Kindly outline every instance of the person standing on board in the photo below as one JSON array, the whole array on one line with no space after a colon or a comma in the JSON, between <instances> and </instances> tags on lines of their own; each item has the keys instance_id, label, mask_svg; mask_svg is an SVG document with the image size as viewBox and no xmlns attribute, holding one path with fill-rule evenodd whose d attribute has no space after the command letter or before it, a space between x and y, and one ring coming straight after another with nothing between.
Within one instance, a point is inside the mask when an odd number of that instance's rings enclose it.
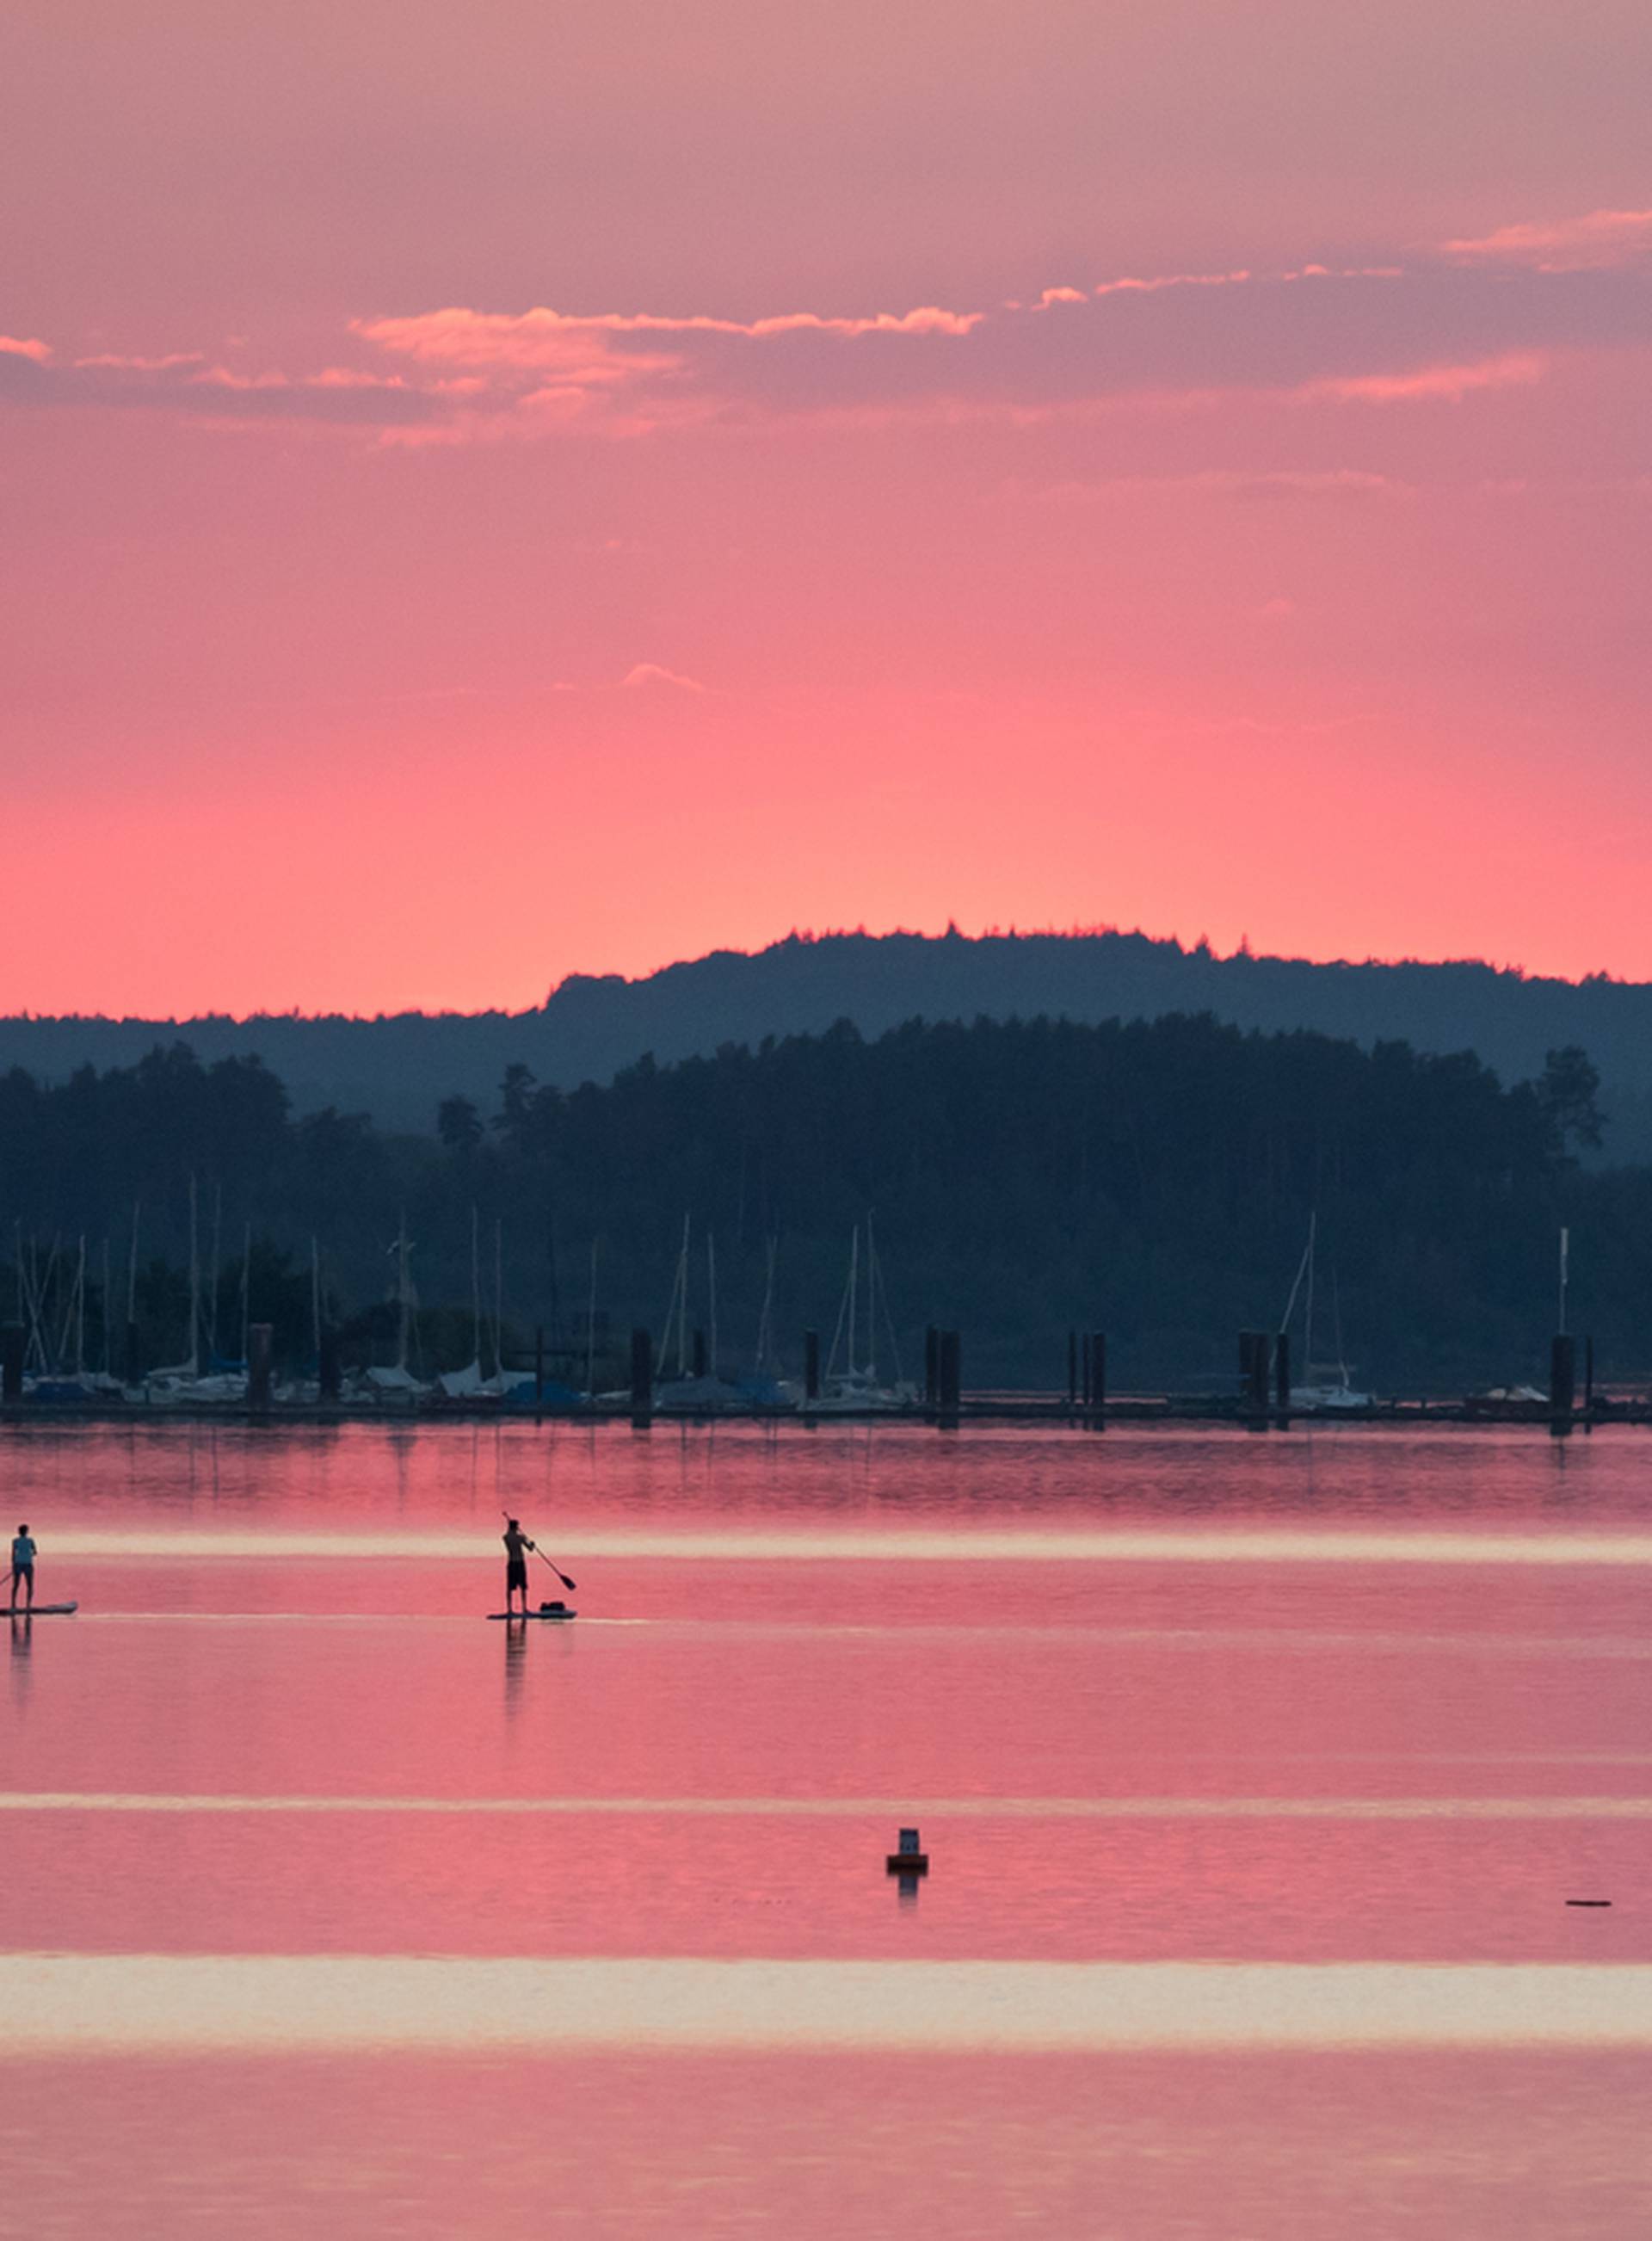
<instances>
[{"instance_id":1,"label":"person standing on board","mask_svg":"<svg viewBox=\"0 0 1652 2241\"><path fill-rule=\"evenodd\" d=\"M512 1615L512 1597L519 1589L522 1599L521 1616L529 1616L528 1598L529 1594L525 1552L535 1549L536 1544L524 1534L517 1519L507 1520L507 1530L503 1537L507 1554L507 1615Z\"/></svg>"},{"instance_id":2,"label":"person standing on board","mask_svg":"<svg viewBox=\"0 0 1652 2241\"><path fill-rule=\"evenodd\" d=\"M26 1588L25 1609L31 1609L34 1592L34 1567L37 1546L26 1522L20 1524L11 1544L10 1609L17 1610L19 1584Z\"/></svg>"}]
</instances>

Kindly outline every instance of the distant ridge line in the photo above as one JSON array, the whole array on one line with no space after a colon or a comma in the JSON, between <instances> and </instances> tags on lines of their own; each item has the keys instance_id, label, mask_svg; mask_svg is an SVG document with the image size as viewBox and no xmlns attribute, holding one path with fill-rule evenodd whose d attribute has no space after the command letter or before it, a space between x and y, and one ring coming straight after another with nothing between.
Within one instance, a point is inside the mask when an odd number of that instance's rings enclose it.
<instances>
[{"instance_id":1,"label":"distant ridge line","mask_svg":"<svg viewBox=\"0 0 1652 2241\"><path fill-rule=\"evenodd\" d=\"M661 1064L772 1036L821 1032L846 1018L868 1038L911 1020L1061 1016L1082 1022L1205 1012L1243 1029L1310 1029L1360 1041L1402 1040L1436 1054L1472 1049L1508 1081L1536 1074L1548 1049L1579 1043L1600 1068L1615 1159L1652 1154L1652 986L1593 973L1576 983L1478 960L1321 961L1234 952L1120 930L964 933L793 933L752 953L721 949L639 977L570 973L539 1007L521 1012L204 1015L180 1020L28 1015L0 1019L0 1065L57 1081L81 1066L130 1066L157 1043L188 1042L204 1061L255 1054L283 1078L300 1114L330 1106L370 1114L382 1127L427 1133L441 1098L461 1094L491 1111L504 1070L515 1063L565 1088L606 1080L647 1053Z\"/></svg>"}]
</instances>

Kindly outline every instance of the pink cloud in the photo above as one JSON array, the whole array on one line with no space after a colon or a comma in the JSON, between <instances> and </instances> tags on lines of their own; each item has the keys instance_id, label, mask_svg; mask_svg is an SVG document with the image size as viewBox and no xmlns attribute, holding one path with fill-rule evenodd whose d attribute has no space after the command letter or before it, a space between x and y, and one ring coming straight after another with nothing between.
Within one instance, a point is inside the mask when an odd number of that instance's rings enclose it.
<instances>
[{"instance_id":1,"label":"pink cloud","mask_svg":"<svg viewBox=\"0 0 1652 2241\"><path fill-rule=\"evenodd\" d=\"M204 353L197 351L151 356L105 352L78 358L73 363L77 369L104 369L149 372L167 371L184 366L199 365L204 362Z\"/></svg>"},{"instance_id":2,"label":"pink cloud","mask_svg":"<svg viewBox=\"0 0 1652 2241\"><path fill-rule=\"evenodd\" d=\"M694 694L703 694L708 689L699 680L651 662L642 662L632 666L621 681L623 689L643 690L664 688Z\"/></svg>"},{"instance_id":3,"label":"pink cloud","mask_svg":"<svg viewBox=\"0 0 1652 2241\"><path fill-rule=\"evenodd\" d=\"M514 368L578 369L583 380L613 382L675 364L672 358L611 355L610 337L712 335L760 340L805 332L853 340L870 335L966 337L986 316L921 305L904 313L835 318L805 312L774 315L745 322L703 315L676 316L646 313L565 314L541 305L521 313L485 313L451 305L424 315L354 320L352 331L385 348L426 362Z\"/></svg>"},{"instance_id":4,"label":"pink cloud","mask_svg":"<svg viewBox=\"0 0 1652 2241\"><path fill-rule=\"evenodd\" d=\"M1483 237L1448 240L1441 245L1445 253L1461 261L1514 263L1551 272L1604 269L1632 263L1652 251L1652 211L1601 210L1580 217L1555 221L1520 223L1500 228Z\"/></svg>"},{"instance_id":5,"label":"pink cloud","mask_svg":"<svg viewBox=\"0 0 1652 2241\"><path fill-rule=\"evenodd\" d=\"M50 346L37 338L19 338L0 333L0 351L30 359L37 363L43 363L51 356Z\"/></svg>"},{"instance_id":6,"label":"pink cloud","mask_svg":"<svg viewBox=\"0 0 1652 2241\"><path fill-rule=\"evenodd\" d=\"M1472 392L1515 385L1528 385L1542 379L1547 360L1537 352L1515 352L1469 364L1430 365L1410 372L1374 374L1317 380L1301 385L1291 394L1303 401L1328 400L1378 404L1436 401L1458 402Z\"/></svg>"}]
</instances>

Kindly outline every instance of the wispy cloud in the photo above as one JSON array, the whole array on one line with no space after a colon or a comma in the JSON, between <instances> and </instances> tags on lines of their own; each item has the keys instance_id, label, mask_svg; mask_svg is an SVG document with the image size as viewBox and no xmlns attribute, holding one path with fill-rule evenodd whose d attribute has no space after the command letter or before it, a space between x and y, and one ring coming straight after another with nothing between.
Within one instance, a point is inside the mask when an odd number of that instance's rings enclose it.
<instances>
[{"instance_id":1,"label":"wispy cloud","mask_svg":"<svg viewBox=\"0 0 1652 2241\"><path fill-rule=\"evenodd\" d=\"M45 362L51 356L50 346L37 338L16 338L0 333L0 352L38 363Z\"/></svg>"},{"instance_id":2,"label":"wispy cloud","mask_svg":"<svg viewBox=\"0 0 1652 2241\"><path fill-rule=\"evenodd\" d=\"M1652 254L1652 211L1602 210L1565 219L1514 223L1481 237L1449 240L1440 245L1446 255L1464 262L1518 264L1549 273L1609 269L1635 263Z\"/></svg>"},{"instance_id":3,"label":"wispy cloud","mask_svg":"<svg viewBox=\"0 0 1652 2241\"><path fill-rule=\"evenodd\" d=\"M642 662L634 666L621 680L623 689L645 691L651 690L667 690L702 695L708 689L699 680L652 662Z\"/></svg>"},{"instance_id":4,"label":"wispy cloud","mask_svg":"<svg viewBox=\"0 0 1652 2241\"><path fill-rule=\"evenodd\" d=\"M1535 384L1543 378L1548 362L1537 352L1517 352L1469 364L1430 365L1408 371L1327 378L1302 385L1294 393L1301 398L1382 405L1441 401L1457 403L1475 391Z\"/></svg>"}]
</instances>

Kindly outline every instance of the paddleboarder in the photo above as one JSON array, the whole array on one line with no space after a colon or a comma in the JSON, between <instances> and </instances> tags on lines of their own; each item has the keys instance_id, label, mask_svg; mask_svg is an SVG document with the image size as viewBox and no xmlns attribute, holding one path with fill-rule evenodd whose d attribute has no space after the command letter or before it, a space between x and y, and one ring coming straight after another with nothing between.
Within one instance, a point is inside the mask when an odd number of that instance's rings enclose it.
<instances>
[{"instance_id":1,"label":"paddleboarder","mask_svg":"<svg viewBox=\"0 0 1652 2241\"><path fill-rule=\"evenodd\" d=\"M517 1520L509 1517L503 1539L507 1554L507 1614L513 1614L512 1596L519 1589L521 1596L521 1616L529 1616L528 1597L529 1594L525 1553L535 1549L536 1544L525 1535Z\"/></svg>"},{"instance_id":2,"label":"paddleboarder","mask_svg":"<svg viewBox=\"0 0 1652 2241\"><path fill-rule=\"evenodd\" d=\"M17 1610L19 1584L26 1589L25 1609L32 1609L34 1596L34 1568L37 1545L30 1535L28 1523L20 1523L11 1544L10 1610ZM525 1570L524 1567L524 1589L525 1600Z\"/></svg>"}]
</instances>

